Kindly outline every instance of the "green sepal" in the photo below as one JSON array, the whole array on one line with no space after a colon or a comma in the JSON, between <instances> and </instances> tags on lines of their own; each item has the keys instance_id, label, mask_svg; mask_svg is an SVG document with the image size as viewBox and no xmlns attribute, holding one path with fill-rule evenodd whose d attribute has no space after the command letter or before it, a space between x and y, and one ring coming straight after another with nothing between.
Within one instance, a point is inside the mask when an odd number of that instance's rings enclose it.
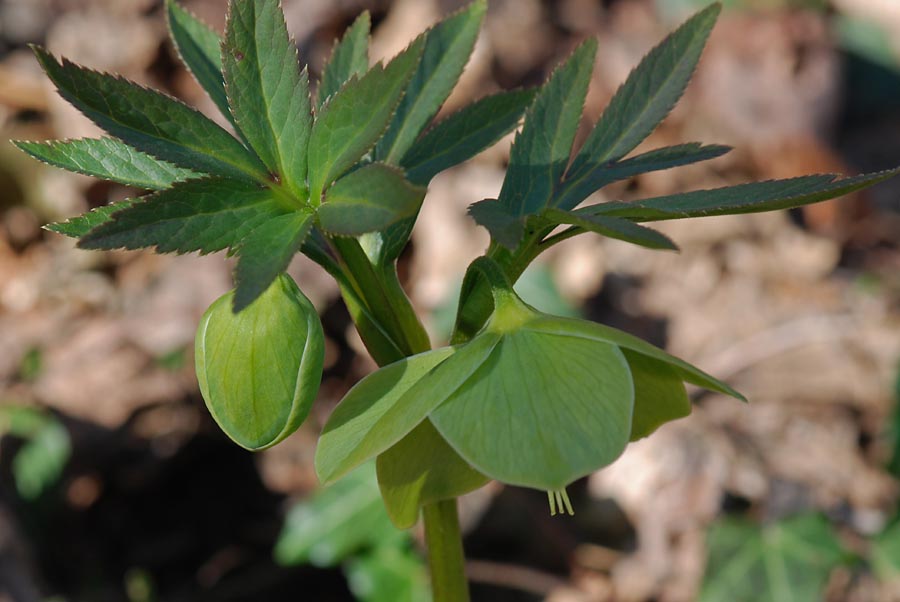
<instances>
[{"instance_id":1,"label":"green sepal","mask_svg":"<svg viewBox=\"0 0 900 602\"><path fill-rule=\"evenodd\" d=\"M261 450L278 443L296 430L307 416L318 391L324 358L324 336L316 310L289 276L282 274L250 305L238 314L232 311L234 291L227 293L212 304L201 320L195 341L195 363L200 390L210 412L223 431L236 443L249 450Z\"/></svg>"},{"instance_id":2,"label":"green sepal","mask_svg":"<svg viewBox=\"0 0 900 602\"><path fill-rule=\"evenodd\" d=\"M371 18L368 11L363 11L335 45L329 58L325 63L317 91L317 107L321 107L334 94L353 76L361 76L368 70L369 66L368 48L371 24Z\"/></svg>"},{"instance_id":3,"label":"green sepal","mask_svg":"<svg viewBox=\"0 0 900 602\"><path fill-rule=\"evenodd\" d=\"M81 239L78 246L87 249L133 249L153 247L160 253L214 252L238 245L242 239L264 222L286 212L282 203L269 189L233 180L215 179L191 180L137 199L128 207L112 213L111 218L97 226Z\"/></svg>"},{"instance_id":4,"label":"green sepal","mask_svg":"<svg viewBox=\"0 0 900 602\"><path fill-rule=\"evenodd\" d=\"M33 157L50 165L70 171L147 190L159 190L167 188L175 183L202 176L188 169L184 169L137 150L113 138L57 140L44 142L12 141L16 146Z\"/></svg>"},{"instance_id":5,"label":"green sepal","mask_svg":"<svg viewBox=\"0 0 900 602\"><path fill-rule=\"evenodd\" d=\"M398 169L382 163L371 163L348 174L333 184L325 193L325 202L317 208L320 227L329 234L346 235L357 235L384 229L399 221L417 214L427 189L410 184Z\"/></svg>"},{"instance_id":6,"label":"green sepal","mask_svg":"<svg viewBox=\"0 0 900 602\"><path fill-rule=\"evenodd\" d=\"M397 166L419 135L437 113L458 81L471 54L487 9L486 0L476 0L466 8L446 18L423 34L424 46L421 59L410 81L387 130L375 148L375 158Z\"/></svg>"},{"instance_id":7,"label":"green sepal","mask_svg":"<svg viewBox=\"0 0 900 602\"><path fill-rule=\"evenodd\" d=\"M301 73L297 50L288 33L279 0L256 0L252 2L231 2L222 49L222 59L228 99L238 128L271 173L279 175L282 182L301 200L306 201L307 149L312 123L308 78L305 70Z\"/></svg>"},{"instance_id":8,"label":"green sepal","mask_svg":"<svg viewBox=\"0 0 900 602\"><path fill-rule=\"evenodd\" d=\"M387 127L421 55L423 43L420 37L383 68L379 63L360 78L352 77L322 108L313 126L309 146L309 184L311 201L315 206L321 202L321 196L326 187L346 172L371 149Z\"/></svg>"},{"instance_id":9,"label":"green sepal","mask_svg":"<svg viewBox=\"0 0 900 602\"><path fill-rule=\"evenodd\" d=\"M458 497L484 486L490 480L474 469L456 453L436 430L430 420L425 419L397 443L378 456L376 463L380 491L389 516L397 529L407 529L413 527L417 521L423 505L446 499Z\"/></svg>"},{"instance_id":10,"label":"green sepal","mask_svg":"<svg viewBox=\"0 0 900 602\"><path fill-rule=\"evenodd\" d=\"M278 275L286 270L291 260L300 249L311 230L314 220L313 212L306 210L299 210L272 218L261 224L241 240L236 252L239 258L235 272L236 288L234 299L234 312L240 311L249 305L268 288Z\"/></svg>"},{"instance_id":11,"label":"green sepal","mask_svg":"<svg viewBox=\"0 0 900 602\"><path fill-rule=\"evenodd\" d=\"M682 95L697 65L709 35L721 10L721 4L715 3L694 15L647 54L616 93L573 161L568 173L569 179L580 179L598 165L623 158L647 137L669 113Z\"/></svg>"},{"instance_id":12,"label":"green sepal","mask_svg":"<svg viewBox=\"0 0 900 602\"><path fill-rule=\"evenodd\" d=\"M39 62L62 96L103 129L133 147L156 157L194 171L246 180L251 179L264 180L268 178L268 172L256 156L223 129L194 109L173 98L116 76L105 74L76 65L65 59L59 62L45 50L36 46L32 48Z\"/></svg>"},{"instance_id":13,"label":"green sepal","mask_svg":"<svg viewBox=\"0 0 900 602\"><path fill-rule=\"evenodd\" d=\"M628 349L622 349L629 366L633 381L635 394L630 441L635 441L651 434L664 423L687 416L691 413L691 403L686 391L681 375L667 363L656 360Z\"/></svg>"},{"instance_id":14,"label":"green sepal","mask_svg":"<svg viewBox=\"0 0 900 602\"><path fill-rule=\"evenodd\" d=\"M216 32L173 0L166 0L166 14L169 33L179 57L222 114L234 125L234 120L228 101L225 87L220 49L223 40Z\"/></svg>"}]
</instances>

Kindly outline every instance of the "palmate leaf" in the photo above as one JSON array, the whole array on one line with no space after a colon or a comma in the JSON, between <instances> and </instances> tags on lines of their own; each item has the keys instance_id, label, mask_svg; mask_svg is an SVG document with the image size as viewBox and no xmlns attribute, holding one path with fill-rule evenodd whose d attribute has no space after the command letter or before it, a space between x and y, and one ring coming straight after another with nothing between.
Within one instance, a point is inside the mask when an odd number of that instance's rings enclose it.
<instances>
[{"instance_id":1,"label":"palmate leaf","mask_svg":"<svg viewBox=\"0 0 900 602\"><path fill-rule=\"evenodd\" d=\"M709 160L723 155L731 150L729 146L715 145L703 145L699 143L687 143L653 150L621 161L605 162L595 165L580 178L566 180L559 195L554 200L554 205L560 209L569 210L574 208L589 195L611 183L641 174Z\"/></svg>"},{"instance_id":2,"label":"palmate leaf","mask_svg":"<svg viewBox=\"0 0 900 602\"><path fill-rule=\"evenodd\" d=\"M63 97L106 131L137 149L169 162L195 171L241 179L267 179L268 172L256 156L223 129L194 109L172 98L115 76L104 74L78 66L64 59L61 64L46 51L38 47L33 47L37 58Z\"/></svg>"},{"instance_id":3,"label":"palmate leaf","mask_svg":"<svg viewBox=\"0 0 900 602\"><path fill-rule=\"evenodd\" d=\"M641 226L628 220L601 215L580 214L573 212L550 208L541 213L541 217L552 225L566 224L575 226L589 232L594 232L612 238L653 249L677 250L677 246L666 236L655 230Z\"/></svg>"},{"instance_id":4,"label":"palmate leaf","mask_svg":"<svg viewBox=\"0 0 900 602\"><path fill-rule=\"evenodd\" d=\"M575 214L612 216L637 221L652 221L721 215L752 213L788 209L842 196L884 181L900 173L900 168L840 179L834 174L813 175L781 180L757 182L722 188L696 191L659 197L631 202L611 202L594 205L575 210Z\"/></svg>"},{"instance_id":5,"label":"palmate leaf","mask_svg":"<svg viewBox=\"0 0 900 602\"><path fill-rule=\"evenodd\" d=\"M368 11L364 11L357 18L341 39L334 47L331 55L324 67L317 91L317 107L320 107L348 81L353 75L362 76L369 69L369 62L368 49L371 24L371 18Z\"/></svg>"},{"instance_id":6,"label":"palmate leaf","mask_svg":"<svg viewBox=\"0 0 900 602\"><path fill-rule=\"evenodd\" d=\"M538 213L550 204L556 187L562 177L568 162L592 71L597 45L596 39L589 39L578 47L568 60L552 74L549 80L541 89L526 115L522 131L518 134L512 147L508 169L498 200L499 204L512 216L522 217Z\"/></svg>"},{"instance_id":7,"label":"palmate leaf","mask_svg":"<svg viewBox=\"0 0 900 602\"><path fill-rule=\"evenodd\" d=\"M487 8L486 0L476 0L467 8L445 19L423 35L425 39L422 56L387 130L376 146L375 158L391 164L398 164L447 98L457 82L471 54Z\"/></svg>"},{"instance_id":8,"label":"palmate leaf","mask_svg":"<svg viewBox=\"0 0 900 602\"><path fill-rule=\"evenodd\" d=\"M822 600L829 574L845 557L837 536L827 520L817 515L804 515L762 527L744 520L726 519L713 526L708 537L709 559L702 589L699 598L699 602L777 602Z\"/></svg>"},{"instance_id":9,"label":"palmate leaf","mask_svg":"<svg viewBox=\"0 0 900 602\"><path fill-rule=\"evenodd\" d=\"M217 33L173 0L166 0L166 13L169 32L181 60L213 101L221 113L234 124L234 118L229 107L222 70L221 49L222 40Z\"/></svg>"},{"instance_id":10,"label":"palmate leaf","mask_svg":"<svg viewBox=\"0 0 900 602\"><path fill-rule=\"evenodd\" d=\"M115 139L109 138L41 142L15 141L16 146L33 157L46 163L67 170L147 190L159 190L167 188L175 183L201 176L191 170L181 168L141 152Z\"/></svg>"},{"instance_id":11,"label":"palmate leaf","mask_svg":"<svg viewBox=\"0 0 900 602\"><path fill-rule=\"evenodd\" d=\"M387 126L420 57L423 44L420 38L396 57L385 67L377 64L359 79L351 78L323 107L312 129L309 147L309 171L310 197L313 204L318 204L325 187L346 172L367 152L372 148Z\"/></svg>"},{"instance_id":12,"label":"palmate leaf","mask_svg":"<svg viewBox=\"0 0 900 602\"><path fill-rule=\"evenodd\" d=\"M312 125L311 105L306 71L301 74L296 47L289 37L279 0L257 0L252 2L233 2L230 9L222 51L226 88L236 122L244 137L271 172L280 175L282 181L301 199L307 194L307 146Z\"/></svg>"},{"instance_id":13,"label":"palmate leaf","mask_svg":"<svg viewBox=\"0 0 900 602\"><path fill-rule=\"evenodd\" d=\"M269 189L229 179L215 178L203 180L191 180L141 198L129 207L112 214L112 218L96 227L81 239L79 247L87 249L103 249L156 247L158 252L186 253L194 251L209 253L235 246L247 235L264 222L287 212L281 203Z\"/></svg>"},{"instance_id":14,"label":"palmate leaf","mask_svg":"<svg viewBox=\"0 0 900 602\"><path fill-rule=\"evenodd\" d=\"M274 217L264 222L242 239L237 249L239 258L235 272L236 288L233 307L235 313L240 311L251 303L265 291L278 275L286 270L291 260L300 249L313 226L314 217L311 211L299 210Z\"/></svg>"},{"instance_id":15,"label":"palmate leaf","mask_svg":"<svg viewBox=\"0 0 900 602\"><path fill-rule=\"evenodd\" d=\"M339 180L326 191L325 201L318 209L319 224L328 233L342 235L357 235L383 229L417 212L427 189L410 184L399 170L382 163L372 163L350 173Z\"/></svg>"},{"instance_id":16,"label":"palmate leaf","mask_svg":"<svg viewBox=\"0 0 900 602\"><path fill-rule=\"evenodd\" d=\"M645 57L614 96L574 160L567 174L570 181L576 181L587 176L596 166L609 161L615 161L625 156L650 134L672 109L682 95L693 73L709 35L721 9L721 4L716 3L693 16Z\"/></svg>"}]
</instances>

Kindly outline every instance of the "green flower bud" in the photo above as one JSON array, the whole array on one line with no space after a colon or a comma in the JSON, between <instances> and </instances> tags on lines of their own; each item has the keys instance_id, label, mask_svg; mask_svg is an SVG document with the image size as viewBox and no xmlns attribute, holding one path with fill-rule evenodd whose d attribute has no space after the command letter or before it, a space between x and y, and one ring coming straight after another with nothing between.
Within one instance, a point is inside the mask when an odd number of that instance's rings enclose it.
<instances>
[{"instance_id":1,"label":"green flower bud","mask_svg":"<svg viewBox=\"0 0 900 602\"><path fill-rule=\"evenodd\" d=\"M208 308L199 325L195 343L195 367L202 395L211 414L222 430L236 443L249 450L260 450L278 443L296 430L307 416L318 391L324 358L324 337L315 308L289 276L282 273L259 298L237 314L232 311L234 291L224 294Z\"/></svg>"}]
</instances>

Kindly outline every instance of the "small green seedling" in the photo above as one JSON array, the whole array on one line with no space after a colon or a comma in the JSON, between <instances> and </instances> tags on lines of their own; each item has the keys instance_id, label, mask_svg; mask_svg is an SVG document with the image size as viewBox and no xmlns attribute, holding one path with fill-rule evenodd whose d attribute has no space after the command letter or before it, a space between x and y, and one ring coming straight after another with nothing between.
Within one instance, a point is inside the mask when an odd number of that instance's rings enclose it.
<instances>
[{"instance_id":1,"label":"small green seedling","mask_svg":"<svg viewBox=\"0 0 900 602\"><path fill-rule=\"evenodd\" d=\"M165 3L171 36L182 59L228 121L234 134L176 99L116 77L85 69L35 47L36 56L62 96L111 135L105 139L16 143L25 152L52 165L151 191L145 196L115 203L47 228L78 239L84 249L146 248L175 253L227 251L237 257L235 290L213 304L201 323L196 346L197 373L209 410L228 435L245 448L260 449L277 443L301 425L315 396L322 366L322 334L314 309L284 271L295 254L302 251L335 278L360 336L381 368L357 384L334 411L319 441L315 467L323 483L332 481L374 458L380 490L391 520L400 528L424 519L435 600L468 600L455 498L492 480L548 491L552 511L573 512L564 488L573 481L614 461L630 441L649 435L661 424L691 413L684 382L741 399L728 385L634 337L599 324L538 313L516 296L511 286L539 253L573 236L590 231L652 249L676 249L675 243L644 222L786 209L837 197L891 178L898 170L840 179L833 175L815 175L624 202L579 206L593 192L621 179L719 157L728 147L689 143L632 155L683 95L721 8L717 3L698 13L651 51L621 86L581 147L572 149L598 47L593 38L582 43L539 89L503 92L483 98L436 122L435 117L463 72L488 7L478 0L423 33L388 63L369 66L369 16L363 13L335 46L313 94L277 0L232 0L223 38L171 0ZM473 203L469 214L492 234L490 246L469 268L461 289L451 346L434 349L397 278L396 260L406 245L432 176L474 156L520 125L499 197Z\"/></svg>"}]
</instances>

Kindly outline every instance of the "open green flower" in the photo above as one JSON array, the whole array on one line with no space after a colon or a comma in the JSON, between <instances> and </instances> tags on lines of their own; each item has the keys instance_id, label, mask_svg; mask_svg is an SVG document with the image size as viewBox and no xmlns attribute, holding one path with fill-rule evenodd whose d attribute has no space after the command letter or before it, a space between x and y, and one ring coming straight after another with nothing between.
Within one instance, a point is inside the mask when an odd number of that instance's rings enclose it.
<instances>
[{"instance_id":1,"label":"open green flower","mask_svg":"<svg viewBox=\"0 0 900 602\"><path fill-rule=\"evenodd\" d=\"M238 444L250 450L260 450L278 443L296 430L307 416L319 388L324 358L324 337L316 310L289 276L281 274L256 300L238 314L232 311L233 291L219 298L208 308L199 325L195 343L196 371L202 395L211 414L223 431Z\"/></svg>"},{"instance_id":2,"label":"open green flower","mask_svg":"<svg viewBox=\"0 0 900 602\"><path fill-rule=\"evenodd\" d=\"M332 481L366 460L388 449L424 420L428 419L458 455L482 474L505 483L555 491L617 459L629 441L645 436L664 423L691 413L684 382L743 399L739 393L696 368L629 334L589 321L549 316L527 305L514 293L497 265L484 257L473 264L473 269L487 277L492 287L495 310L481 331L467 343L421 354L387 366L363 380L349 392L327 423L317 450L316 465L322 481Z\"/></svg>"}]
</instances>

